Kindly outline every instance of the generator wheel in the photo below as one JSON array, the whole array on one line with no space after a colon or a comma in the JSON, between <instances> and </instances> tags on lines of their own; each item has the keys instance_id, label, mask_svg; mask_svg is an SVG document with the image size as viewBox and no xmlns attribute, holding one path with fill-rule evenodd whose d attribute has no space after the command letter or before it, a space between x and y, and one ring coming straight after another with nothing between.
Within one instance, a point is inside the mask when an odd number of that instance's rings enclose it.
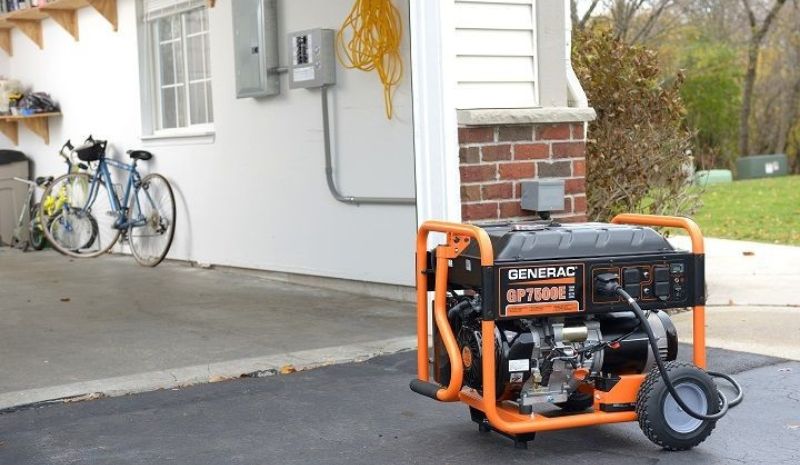
<instances>
[{"instance_id":1,"label":"generator wheel","mask_svg":"<svg viewBox=\"0 0 800 465\"><path fill-rule=\"evenodd\" d=\"M701 443L709 436L716 425L716 421L700 420L693 418L682 410L669 392L657 367L654 367L647 376L638 393L636 407L639 425L644 433L651 441L665 449L674 451L691 449ZM676 390L684 402L695 411L709 414L718 412L720 407L718 390L712 378L704 371L690 363L678 361L671 361L664 364L666 371Z\"/></svg>"},{"instance_id":2,"label":"generator wheel","mask_svg":"<svg viewBox=\"0 0 800 465\"><path fill-rule=\"evenodd\" d=\"M592 407L594 400L593 395L577 391L574 391L565 402L561 402L554 404L564 411L569 412L579 412L584 411Z\"/></svg>"}]
</instances>

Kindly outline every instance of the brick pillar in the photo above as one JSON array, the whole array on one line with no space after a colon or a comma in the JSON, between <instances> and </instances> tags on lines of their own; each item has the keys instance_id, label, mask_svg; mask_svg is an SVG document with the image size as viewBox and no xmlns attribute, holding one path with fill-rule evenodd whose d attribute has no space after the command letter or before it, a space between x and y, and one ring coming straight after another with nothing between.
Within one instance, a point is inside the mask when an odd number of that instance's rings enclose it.
<instances>
[{"instance_id":1,"label":"brick pillar","mask_svg":"<svg viewBox=\"0 0 800 465\"><path fill-rule=\"evenodd\" d=\"M506 126L463 126L459 128L462 217L464 221L471 222L505 219L518 219L539 218L534 212L523 211L520 207L521 181L543 179L564 179L566 196L564 212L554 212L553 217L563 221L586 221L585 154L584 123L550 123Z\"/></svg>"}]
</instances>

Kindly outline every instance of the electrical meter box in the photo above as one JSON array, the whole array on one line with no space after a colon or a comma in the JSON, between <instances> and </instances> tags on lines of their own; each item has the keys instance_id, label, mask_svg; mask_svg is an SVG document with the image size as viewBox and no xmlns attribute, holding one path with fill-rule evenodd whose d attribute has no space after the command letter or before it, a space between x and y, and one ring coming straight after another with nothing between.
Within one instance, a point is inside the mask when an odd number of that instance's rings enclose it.
<instances>
[{"instance_id":1,"label":"electrical meter box","mask_svg":"<svg viewBox=\"0 0 800 465\"><path fill-rule=\"evenodd\" d=\"M289 49L288 56L291 60L289 68L289 85L290 89L305 88L317 88L335 84L335 54L334 47L335 31L328 29L314 29L289 33Z\"/></svg>"},{"instance_id":2,"label":"electrical meter box","mask_svg":"<svg viewBox=\"0 0 800 465\"><path fill-rule=\"evenodd\" d=\"M236 75L236 92L237 98L274 96L280 92L280 79L275 70L279 65L279 54L277 20L277 0L232 0L234 39L234 52Z\"/></svg>"}]
</instances>

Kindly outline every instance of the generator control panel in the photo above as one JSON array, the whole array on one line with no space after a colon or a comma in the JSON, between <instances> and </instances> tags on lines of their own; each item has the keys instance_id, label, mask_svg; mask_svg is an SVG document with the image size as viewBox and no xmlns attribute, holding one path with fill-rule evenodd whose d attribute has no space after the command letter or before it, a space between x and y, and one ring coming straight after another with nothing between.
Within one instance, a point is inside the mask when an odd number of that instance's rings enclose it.
<instances>
[{"instance_id":1,"label":"generator control panel","mask_svg":"<svg viewBox=\"0 0 800 465\"><path fill-rule=\"evenodd\" d=\"M704 256L674 249L666 239L650 228L592 223L577 225L502 225L485 227L493 246L494 266L481 267L480 255L474 241L456 258L450 261L447 285L452 289L469 289L481 294L486 318L527 318L552 315L571 315L628 311L630 306L615 294L609 295L598 292L598 275L615 276L620 286L646 310L688 307L705 303Z\"/></svg>"},{"instance_id":2,"label":"generator control panel","mask_svg":"<svg viewBox=\"0 0 800 465\"><path fill-rule=\"evenodd\" d=\"M317 88L335 84L335 52L334 47L335 31L328 29L318 29L309 30L290 33L288 41L289 45L288 55L290 59L289 73L289 85L290 89L307 88Z\"/></svg>"}]
</instances>

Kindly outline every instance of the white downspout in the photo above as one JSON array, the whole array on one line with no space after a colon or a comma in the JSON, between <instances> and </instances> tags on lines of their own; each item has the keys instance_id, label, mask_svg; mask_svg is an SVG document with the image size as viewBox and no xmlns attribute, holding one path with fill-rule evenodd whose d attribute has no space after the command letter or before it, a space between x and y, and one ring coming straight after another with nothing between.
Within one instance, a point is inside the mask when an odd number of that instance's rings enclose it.
<instances>
[{"instance_id":1,"label":"white downspout","mask_svg":"<svg viewBox=\"0 0 800 465\"><path fill-rule=\"evenodd\" d=\"M569 107L584 108L589 108L587 97L572 67L571 60L571 44L572 24L570 6L570 0L564 0L565 15L565 52L567 87L567 104Z\"/></svg>"}]
</instances>

